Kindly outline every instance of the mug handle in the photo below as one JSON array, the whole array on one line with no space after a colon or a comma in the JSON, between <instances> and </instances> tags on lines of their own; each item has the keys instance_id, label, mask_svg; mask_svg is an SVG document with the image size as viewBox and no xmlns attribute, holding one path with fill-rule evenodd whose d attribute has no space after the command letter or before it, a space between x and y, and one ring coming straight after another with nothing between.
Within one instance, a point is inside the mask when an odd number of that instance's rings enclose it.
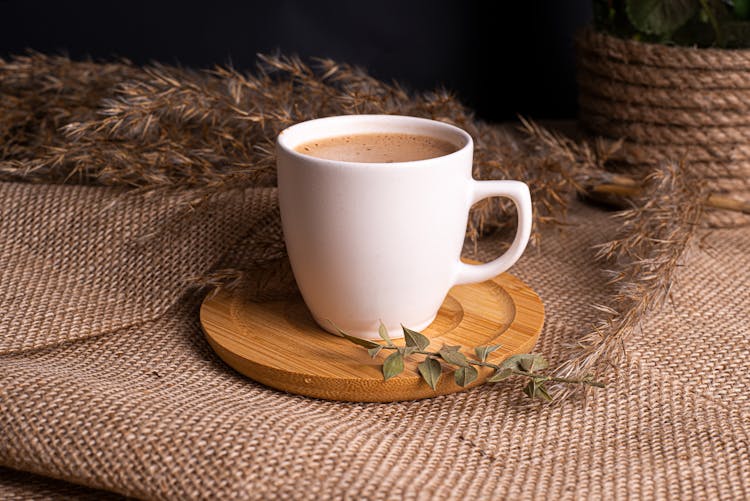
<instances>
[{"instance_id":1,"label":"mug handle","mask_svg":"<svg viewBox=\"0 0 750 501\"><path fill-rule=\"evenodd\" d=\"M532 208L529 188L524 182L508 180L482 181L471 180L471 205L483 199L495 196L509 197L516 205L518 222L516 235L510 247L503 255L488 263L476 265L466 263L459 261L457 274L454 283L456 285L481 282L493 278L509 269L522 255L529 239L532 225Z\"/></svg>"}]
</instances>

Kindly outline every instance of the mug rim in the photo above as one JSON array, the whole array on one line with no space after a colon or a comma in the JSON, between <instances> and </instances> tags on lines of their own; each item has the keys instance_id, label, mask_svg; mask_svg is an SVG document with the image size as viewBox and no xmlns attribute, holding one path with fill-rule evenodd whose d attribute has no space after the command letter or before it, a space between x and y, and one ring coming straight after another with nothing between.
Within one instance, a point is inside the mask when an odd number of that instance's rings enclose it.
<instances>
[{"instance_id":1,"label":"mug rim","mask_svg":"<svg viewBox=\"0 0 750 501\"><path fill-rule=\"evenodd\" d=\"M470 134L464 130L454 125L436 120L405 115L371 114L352 114L348 115L336 115L308 120L295 124L284 129L278 134L276 142L278 148L297 159L336 166L342 166L366 168L371 166L381 168L387 167L394 168L409 166L414 167L461 156L468 149L473 150L473 140ZM316 157L299 152L294 148L300 144L318 138L324 138L335 137L342 134L311 134L304 138L293 142L290 138L296 133L302 135L307 128L314 130L327 122L338 126L351 122L366 122L369 121L380 121L384 123L397 123L401 125L413 124L419 126L440 129L461 138L464 142L457 150L448 154L424 159L394 162L357 162ZM399 133L393 130L384 129L382 133Z\"/></svg>"}]
</instances>

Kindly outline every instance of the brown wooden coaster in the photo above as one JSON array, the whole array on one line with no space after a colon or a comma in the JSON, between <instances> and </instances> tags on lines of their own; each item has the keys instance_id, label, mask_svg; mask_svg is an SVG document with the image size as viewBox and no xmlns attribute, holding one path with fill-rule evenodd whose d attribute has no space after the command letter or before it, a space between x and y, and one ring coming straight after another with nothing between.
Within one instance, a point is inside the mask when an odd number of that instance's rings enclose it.
<instances>
[{"instance_id":1,"label":"brown wooden coaster","mask_svg":"<svg viewBox=\"0 0 750 501\"><path fill-rule=\"evenodd\" d=\"M384 351L372 360L365 349L326 332L316 325L300 296L278 301L253 302L241 287L232 292L223 290L202 302L200 319L208 341L217 354L231 367L254 380L280 390L321 399L363 402L387 402L420 399L461 391L483 383L493 370L479 367L479 378L465 388L455 384L452 368L441 376L436 390L432 390L418 375L416 365L423 357L416 355L408 357L404 373L385 382L380 367L388 352ZM535 344L544 322L544 307L538 295L520 280L506 273L483 283L457 286L451 289L433 323L421 332L431 339L430 349L437 351L443 344L463 346L466 356L474 357L473 346L501 344L501 348L489 355L488 360L497 363L514 354L530 352ZM395 340L395 344L402 345L404 340Z\"/></svg>"}]
</instances>

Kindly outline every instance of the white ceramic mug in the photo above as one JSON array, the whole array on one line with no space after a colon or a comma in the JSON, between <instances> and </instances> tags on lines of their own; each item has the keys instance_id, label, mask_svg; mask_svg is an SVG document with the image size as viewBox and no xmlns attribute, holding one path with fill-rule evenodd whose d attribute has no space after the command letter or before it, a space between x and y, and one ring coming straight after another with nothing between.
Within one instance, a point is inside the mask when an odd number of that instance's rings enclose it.
<instances>
[{"instance_id":1,"label":"white ceramic mug","mask_svg":"<svg viewBox=\"0 0 750 501\"><path fill-rule=\"evenodd\" d=\"M449 290L454 285L486 281L505 271L515 263L526 247L532 223L532 209L528 185L518 181L477 181L472 178L473 140L467 132L446 123L413 117L386 115L351 115L317 119L297 124L281 132L277 141L278 186L283 232L294 275L307 306L320 326L333 333L337 327L352 335L364 338L377 338L379 323L384 322L392 338L403 337L401 324L419 331L432 322ZM452 142L459 150L444 156L414 161L390 163L362 163L315 158L295 151L296 146L317 139L367 133L401 133L430 136ZM479 200L493 196L509 197L517 206L518 228L513 243L502 256L486 264L474 265L463 263L460 259L470 207Z\"/></svg>"}]
</instances>

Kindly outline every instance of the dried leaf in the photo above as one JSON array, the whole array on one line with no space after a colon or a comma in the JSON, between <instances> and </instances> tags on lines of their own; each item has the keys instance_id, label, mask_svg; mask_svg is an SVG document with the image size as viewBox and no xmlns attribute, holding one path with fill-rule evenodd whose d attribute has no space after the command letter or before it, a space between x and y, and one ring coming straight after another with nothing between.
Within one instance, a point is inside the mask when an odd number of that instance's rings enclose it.
<instances>
[{"instance_id":1,"label":"dried leaf","mask_svg":"<svg viewBox=\"0 0 750 501\"><path fill-rule=\"evenodd\" d=\"M536 398L547 401L551 401L552 400L551 396L548 392L543 382L536 379L532 379L524 388L523 390L526 395L532 398Z\"/></svg>"},{"instance_id":2,"label":"dried leaf","mask_svg":"<svg viewBox=\"0 0 750 501\"><path fill-rule=\"evenodd\" d=\"M528 372L532 372L534 364L534 358L532 357L525 357L519 359L518 363L521 369L522 370Z\"/></svg>"},{"instance_id":3,"label":"dried leaf","mask_svg":"<svg viewBox=\"0 0 750 501\"><path fill-rule=\"evenodd\" d=\"M549 363L544 356L536 354L535 357L534 362L532 366L532 372L540 371L545 369L549 367Z\"/></svg>"},{"instance_id":4,"label":"dried leaf","mask_svg":"<svg viewBox=\"0 0 750 501\"><path fill-rule=\"evenodd\" d=\"M334 325L339 335L339 336L344 338L355 344L362 346L369 349L373 348L382 347L381 345L375 342L368 340L349 335L337 327Z\"/></svg>"},{"instance_id":5,"label":"dried leaf","mask_svg":"<svg viewBox=\"0 0 750 501\"><path fill-rule=\"evenodd\" d=\"M403 330L406 344L408 346L413 346L420 350L424 350L430 345L430 341L427 337L420 333L416 331L410 329L402 325Z\"/></svg>"},{"instance_id":6,"label":"dried leaf","mask_svg":"<svg viewBox=\"0 0 750 501\"><path fill-rule=\"evenodd\" d=\"M442 372L442 366L437 360L431 357L429 357L417 365L419 373L428 385L434 390L435 390Z\"/></svg>"},{"instance_id":7,"label":"dried leaf","mask_svg":"<svg viewBox=\"0 0 750 501\"><path fill-rule=\"evenodd\" d=\"M397 350L399 352L404 356L407 356L412 354L417 351L417 348L413 346L407 346L403 347L398 347Z\"/></svg>"},{"instance_id":8,"label":"dried leaf","mask_svg":"<svg viewBox=\"0 0 750 501\"><path fill-rule=\"evenodd\" d=\"M496 344L498 345L482 346L476 347L475 350L477 357L480 361L485 362L489 354L495 351L501 347L501 344Z\"/></svg>"},{"instance_id":9,"label":"dried leaf","mask_svg":"<svg viewBox=\"0 0 750 501\"><path fill-rule=\"evenodd\" d=\"M526 354L517 354L509 357L499 365L503 368L509 368L514 370L525 371L525 370L521 364L522 360L530 360L534 355Z\"/></svg>"},{"instance_id":10,"label":"dried leaf","mask_svg":"<svg viewBox=\"0 0 750 501\"><path fill-rule=\"evenodd\" d=\"M536 354L518 354L510 357L500 364L502 368L509 368L525 372L533 372L542 370L548 367L548 363L542 355Z\"/></svg>"},{"instance_id":11,"label":"dried leaf","mask_svg":"<svg viewBox=\"0 0 750 501\"><path fill-rule=\"evenodd\" d=\"M393 344L391 339L389 336L388 331L386 326L381 322L379 326L379 336L386 342L388 346L392 346Z\"/></svg>"},{"instance_id":12,"label":"dried leaf","mask_svg":"<svg viewBox=\"0 0 750 501\"><path fill-rule=\"evenodd\" d=\"M396 351L385 359L382 369L385 381L402 373L404 369L404 360L403 356L400 352Z\"/></svg>"},{"instance_id":13,"label":"dried leaf","mask_svg":"<svg viewBox=\"0 0 750 501\"><path fill-rule=\"evenodd\" d=\"M509 368L505 368L496 371L487 381L490 382L498 382L507 378L513 375L513 370Z\"/></svg>"},{"instance_id":14,"label":"dried leaf","mask_svg":"<svg viewBox=\"0 0 750 501\"><path fill-rule=\"evenodd\" d=\"M383 347L383 346L378 345L377 347L369 348L368 347L368 352L371 357L374 358L382 351Z\"/></svg>"},{"instance_id":15,"label":"dried leaf","mask_svg":"<svg viewBox=\"0 0 750 501\"><path fill-rule=\"evenodd\" d=\"M524 386L523 391L527 396L531 398L535 398L537 389L537 385L535 381L531 380Z\"/></svg>"},{"instance_id":16,"label":"dried leaf","mask_svg":"<svg viewBox=\"0 0 750 501\"><path fill-rule=\"evenodd\" d=\"M463 353L457 350L453 350L452 347L444 347L440 349L439 354L442 359L451 364L464 367L469 366L468 360Z\"/></svg>"},{"instance_id":17,"label":"dried leaf","mask_svg":"<svg viewBox=\"0 0 750 501\"><path fill-rule=\"evenodd\" d=\"M542 384L537 386L537 398L539 398L546 401L551 401L553 400L546 387L546 385Z\"/></svg>"},{"instance_id":18,"label":"dried leaf","mask_svg":"<svg viewBox=\"0 0 750 501\"><path fill-rule=\"evenodd\" d=\"M459 386L464 387L472 382L477 379L478 375L477 371L474 367L470 366L462 366L457 369L454 374L455 380Z\"/></svg>"}]
</instances>

